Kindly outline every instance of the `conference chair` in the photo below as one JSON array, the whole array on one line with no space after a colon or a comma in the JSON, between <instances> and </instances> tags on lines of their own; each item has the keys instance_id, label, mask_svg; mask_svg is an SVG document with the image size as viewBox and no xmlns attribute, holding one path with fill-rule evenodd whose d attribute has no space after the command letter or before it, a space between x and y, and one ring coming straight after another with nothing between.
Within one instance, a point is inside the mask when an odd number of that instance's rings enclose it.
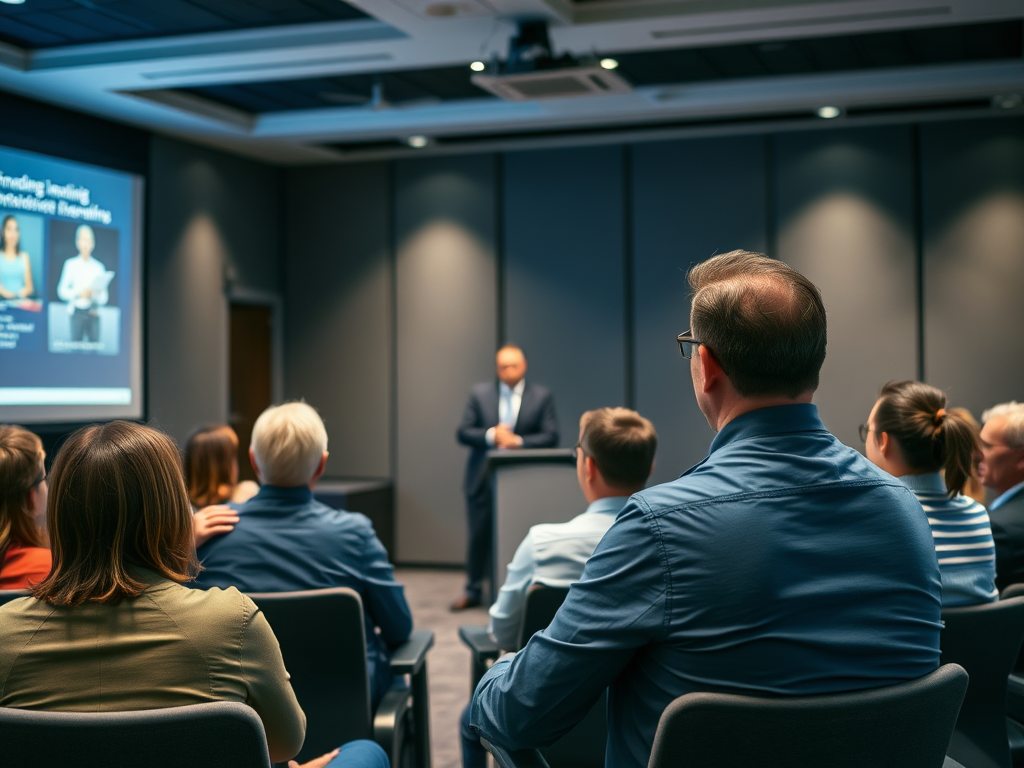
<instances>
[{"instance_id":1,"label":"conference chair","mask_svg":"<svg viewBox=\"0 0 1024 768\"><path fill-rule=\"evenodd\" d=\"M1024 646L1018 656L1013 671L1008 677L1006 702L1007 708L1007 725L1012 763L1016 767L1024 768ZM1024 584L1010 584L1001 594L1001 600L1024 596Z\"/></svg>"},{"instance_id":2,"label":"conference chair","mask_svg":"<svg viewBox=\"0 0 1024 768\"><path fill-rule=\"evenodd\" d=\"M942 617L945 626L940 635L941 662L959 664L969 673L970 681L948 751L950 757L973 768L1011 768L1012 762L1007 730L1007 693L1008 677L1014 668L1024 637L1024 596L984 604L943 609Z\"/></svg>"},{"instance_id":3,"label":"conference chair","mask_svg":"<svg viewBox=\"0 0 1024 768\"><path fill-rule=\"evenodd\" d=\"M263 724L253 709L237 702L215 702L162 709L97 713L51 712L0 708L0 755L5 766L74 766L78 768L219 768L269 768L270 762Z\"/></svg>"},{"instance_id":4,"label":"conference chair","mask_svg":"<svg viewBox=\"0 0 1024 768\"><path fill-rule=\"evenodd\" d=\"M434 640L433 631L417 631L392 654L391 669L396 676L410 676L410 687L388 690L374 714L371 710L370 689L366 656L363 607L358 593L346 587L279 593L249 593L264 614L276 634L298 700L307 716L306 738L298 761L310 760L354 739L373 739L385 750L394 768L400 768L407 757L415 768L430 768L429 711L426 655Z\"/></svg>"},{"instance_id":5,"label":"conference chair","mask_svg":"<svg viewBox=\"0 0 1024 768\"><path fill-rule=\"evenodd\" d=\"M601 768L604 764L607 730L606 710L607 696L605 692L578 724L554 744L541 751L550 768ZM517 646L516 650L522 649L535 633L548 627L569 593L569 588L549 587L540 583L531 585L527 592ZM497 644L490 638L486 627L464 626L459 628L459 636L470 648L473 655L471 693L487 669L500 654Z\"/></svg>"},{"instance_id":6,"label":"conference chair","mask_svg":"<svg viewBox=\"0 0 1024 768\"><path fill-rule=\"evenodd\" d=\"M968 674L956 664L947 664L926 676L902 684L842 694L766 698L702 692L685 695L670 703L661 717L654 740L649 768L822 768L864 768L950 768L959 764L945 756L967 685ZM484 741L500 768L544 768L547 764L536 750L508 751Z\"/></svg>"},{"instance_id":7,"label":"conference chair","mask_svg":"<svg viewBox=\"0 0 1024 768\"><path fill-rule=\"evenodd\" d=\"M1 606L16 599L30 595L30 591L26 590L14 589L16 590L0 590L0 606Z\"/></svg>"}]
</instances>

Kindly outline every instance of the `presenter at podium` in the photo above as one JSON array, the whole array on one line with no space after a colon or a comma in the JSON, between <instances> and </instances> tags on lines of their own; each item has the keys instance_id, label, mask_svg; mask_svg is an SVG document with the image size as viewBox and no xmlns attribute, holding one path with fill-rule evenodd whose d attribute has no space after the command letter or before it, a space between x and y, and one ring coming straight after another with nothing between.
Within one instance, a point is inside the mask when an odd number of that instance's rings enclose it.
<instances>
[{"instance_id":1,"label":"presenter at podium","mask_svg":"<svg viewBox=\"0 0 1024 768\"><path fill-rule=\"evenodd\" d=\"M468 528L467 581L464 594L452 604L451 610L461 610L481 605L483 579L493 556L492 513L492 493L491 482L486 466L486 451L493 449L548 448L558 444L558 426L552 393L547 389L526 381L527 362L523 351L515 345L507 345L498 350L496 357L497 381L477 384L472 389L457 431L458 442L472 448L467 463L464 485L467 506Z\"/></svg>"},{"instance_id":2,"label":"presenter at podium","mask_svg":"<svg viewBox=\"0 0 1024 768\"><path fill-rule=\"evenodd\" d=\"M79 254L65 261L57 289L58 297L67 303L71 326L71 341L83 341L98 342L100 337L100 320L98 307L108 304L108 285L114 273L106 271L106 267L92 256L96 244L94 231L87 225L81 225L76 229L75 243Z\"/></svg>"}]
</instances>

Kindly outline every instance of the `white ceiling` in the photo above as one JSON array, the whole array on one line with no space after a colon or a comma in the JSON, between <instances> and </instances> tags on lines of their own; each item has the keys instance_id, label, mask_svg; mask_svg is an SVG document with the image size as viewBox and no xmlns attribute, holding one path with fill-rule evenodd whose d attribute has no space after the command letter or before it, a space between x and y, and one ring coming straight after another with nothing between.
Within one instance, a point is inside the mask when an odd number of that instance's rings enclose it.
<instances>
[{"instance_id":1,"label":"white ceiling","mask_svg":"<svg viewBox=\"0 0 1024 768\"><path fill-rule=\"evenodd\" d=\"M623 125L736 115L755 115L834 104L841 106L992 96L997 93L1024 92L1024 60L638 88L632 94L516 103L485 99L375 109L344 107L253 115L172 89L209 85L449 66L505 55L517 19L547 17L555 50L583 54L767 41L1024 18L1024 0L602 0L348 0L373 18L369 19L27 51L0 43L0 89L278 163L305 163L339 159L338 153L314 144L426 135L434 136L605 125Z\"/></svg>"}]
</instances>

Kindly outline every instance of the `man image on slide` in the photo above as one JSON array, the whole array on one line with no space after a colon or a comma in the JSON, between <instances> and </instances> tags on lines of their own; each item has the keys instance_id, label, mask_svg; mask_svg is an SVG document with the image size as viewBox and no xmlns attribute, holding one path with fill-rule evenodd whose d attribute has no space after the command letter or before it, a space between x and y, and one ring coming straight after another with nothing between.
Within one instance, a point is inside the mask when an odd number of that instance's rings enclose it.
<instances>
[{"instance_id":1,"label":"man image on slide","mask_svg":"<svg viewBox=\"0 0 1024 768\"><path fill-rule=\"evenodd\" d=\"M71 340L78 342L83 341L98 342L100 336L98 307L108 304L108 285L113 273L108 273L104 265L92 256L95 246L95 234L89 225L81 225L77 228L75 239L78 255L65 261L57 289L58 297L67 303L71 322Z\"/></svg>"},{"instance_id":2,"label":"man image on slide","mask_svg":"<svg viewBox=\"0 0 1024 768\"><path fill-rule=\"evenodd\" d=\"M464 594L452 604L451 610L463 610L481 605L483 580L492 556L492 504L491 483L486 471L486 452L492 448L509 449L554 447L558 442L557 418L552 394L547 388L526 382L527 361L524 352L515 345L504 345L496 354L497 383L483 382L473 387L457 431L458 443L472 448L467 463L464 485L467 506L468 528L467 581Z\"/></svg>"}]
</instances>

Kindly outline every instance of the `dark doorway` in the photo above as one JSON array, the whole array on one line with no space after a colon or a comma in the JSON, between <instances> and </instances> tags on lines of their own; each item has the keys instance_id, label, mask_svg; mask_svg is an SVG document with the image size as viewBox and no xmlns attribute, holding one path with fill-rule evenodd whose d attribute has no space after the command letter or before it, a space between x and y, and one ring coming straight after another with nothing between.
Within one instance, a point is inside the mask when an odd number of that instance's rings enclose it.
<instances>
[{"instance_id":1,"label":"dark doorway","mask_svg":"<svg viewBox=\"0 0 1024 768\"><path fill-rule=\"evenodd\" d=\"M248 457L248 450L253 426L256 419L272 402L272 308L268 306L238 303L230 303L230 402L229 413L230 422L239 439L239 479L257 480Z\"/></svg>"}]
</instances>

